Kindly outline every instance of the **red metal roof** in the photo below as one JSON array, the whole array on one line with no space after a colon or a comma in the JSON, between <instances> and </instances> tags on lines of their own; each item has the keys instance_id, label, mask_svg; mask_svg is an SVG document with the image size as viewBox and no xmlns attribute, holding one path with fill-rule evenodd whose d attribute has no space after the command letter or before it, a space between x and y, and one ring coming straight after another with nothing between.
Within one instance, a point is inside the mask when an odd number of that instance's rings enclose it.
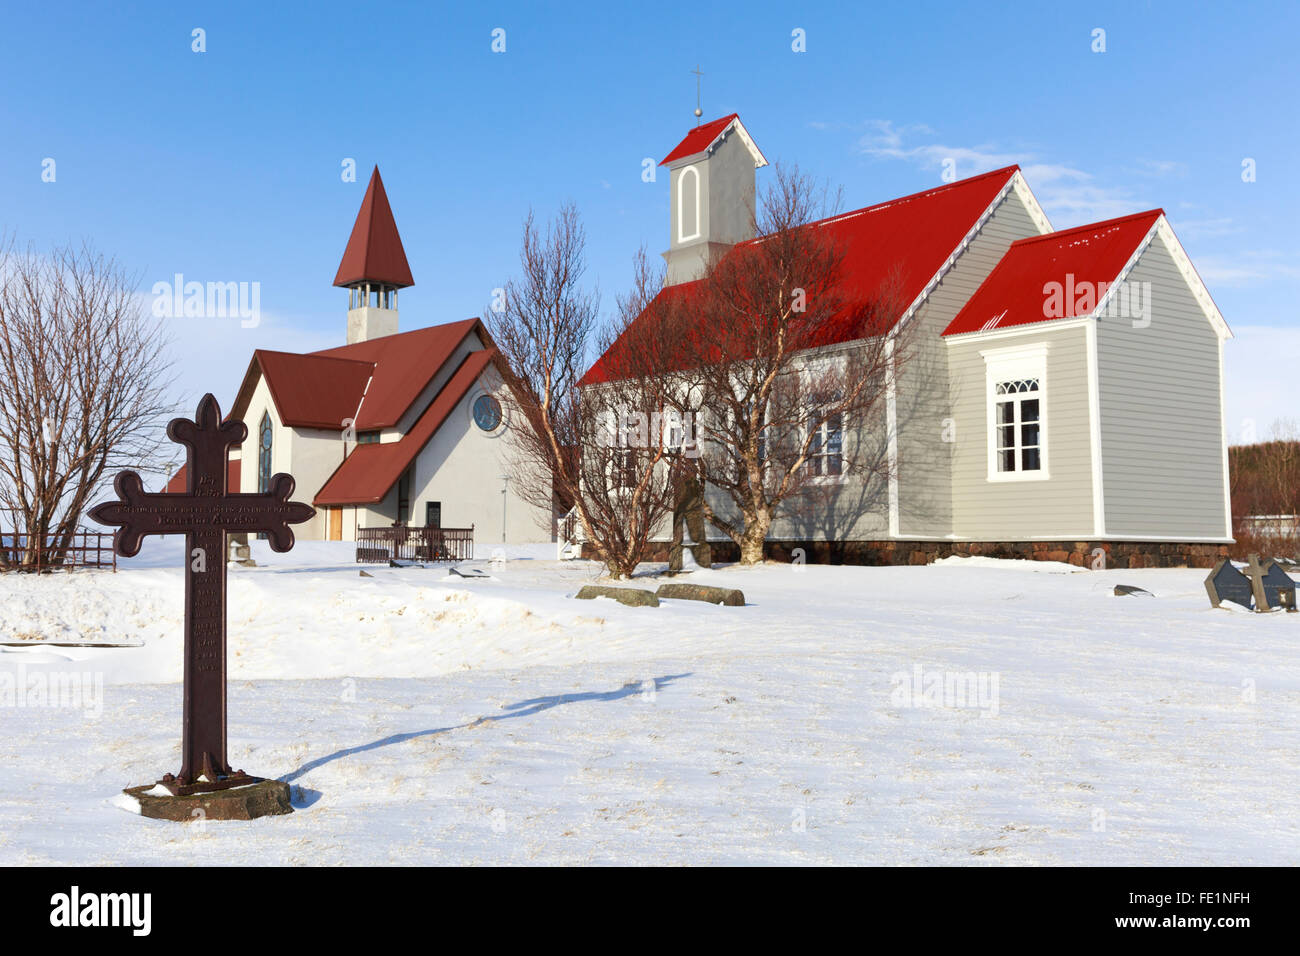
<instances>
[{"instance_id":1,"label":"red metal roof","mask_svg":"<svg viewBox=\"0 0 1300 956\"><path fill-rule=\"evenodd\" d=\"M718 136L723 133L733 120L738 119L738 114L735 113L696 127L658 164L662 166L681 158L701 152L708 148Z\"/></svg>"},{"instance_id":2,"label":"red metal roof","mask_svg":"<svg viewBox=\"0 0 1300 956\"><path fill-rule=\"evenodd\" d=\"M337 286L347 286L357 282L368 281L403 288L414 284L404 250L377 166L373 172L333 284Z\"/></svg>"},{"instance_id":3,"label":"red metal roof","mask_svg":"<svg viewBox=\"0 0 1300 956\"><path fill-rule=\"evenodd\" d=\"M1018 171L1018 166L1012 166L809 224L802 228L827 230L835 243L844 249L844 279L840 290L848 301L863 304L877 301L887 291L910 306ZM620 338L583 376L580 386L611 380L619 363ZM816 338L816 345L827 345L851 340L861 333L855 323L839 327L829 322ZM666 287L658 296L690 295L696 281ZM648 320L645 313L635 321Z\"/></svg>"},{"instance_id":4,"label":"red metal roof","mask_svg":"<svg viewBox=\"0 0 1300 956\"><path fill-rule=\"evenodd\" d=\"M311 353L309 357L326 357L366 363L373 367L373 379L357 414L355 426L358 430L371 430L395 426L430 381L452 356L456 349L472 331L476 331L484 345L490 345L490 340L477 317Z\"/></svg>"},{"instance_id":5,"label":"red metal roof","mask_svg":"<svg viewBox=\"0 0 1300 956\"><path fill-rule=\"evenodd\" d=\"M412 427L399 441L358 445L340 465L314 498L314 504L322 506L333 506L376 503L381 501L476 381L496 353L494 349L482 349L469 354Z\"/></svg>"},{"instance_id":6,"label":"red metal roof","mask_svg":"<svg viewBox=\"0 0 1300 956\"><path fill-rule=\"evenodd\" d=\"M1164 213L1159 209L1015 241L943 333L943 336L1007 328L1031 323L1090 314L1103 292L1099 285L1113 283L1149 231ZM1045 287L1052 283L1060 283L1061 296L1053 298Z\"/></svg>"},{"instance_id":7,"label":"red metal roof","mask_svg":"<svg viewBox=\"0 0 1300 956\"><path fill-rule=\"evenodd\" d=\"M282 424L289 426L342 430L345 421L353 418L375 368L373 362L306 354L256 350L253 361L259 365L266 380ZM257 423L249 423L250 430L256 427Z\"/></svg>"},{"instance_id":8,"label":"red metal roof","mask_svg":"<svg viewBox=\"0 0 1300 956\"><path fill-rule=\"evenodd\" d=\"M186 465L182 464L168 481L163 489L165 493L171 493L184 494L188 492L186 484ZM237 493L240 487L241 461L237 459L227 459L227 492Z\"/></svg>"}]
</instances>

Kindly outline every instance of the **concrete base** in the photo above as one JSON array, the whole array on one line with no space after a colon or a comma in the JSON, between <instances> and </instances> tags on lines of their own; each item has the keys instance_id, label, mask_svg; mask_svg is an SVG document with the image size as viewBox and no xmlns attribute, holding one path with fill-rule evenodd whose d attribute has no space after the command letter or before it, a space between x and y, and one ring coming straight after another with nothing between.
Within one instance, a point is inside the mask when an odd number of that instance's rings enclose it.
<instances>
[{"instance_id":1,"label":"concrete base","mask_svg":"<svg viewBox=\"0 0 1300 956\"><path fill-rule=\"evenodd\" d=\"M222 820L250 820L265 816L293 813L289 784L280 781L259 779L256 783L226 790L182 796L153 792L162 789L155 784L128 788L122 791L139 804L141 816L180 822L188 822Z\"/></svg>"}]
</instances>

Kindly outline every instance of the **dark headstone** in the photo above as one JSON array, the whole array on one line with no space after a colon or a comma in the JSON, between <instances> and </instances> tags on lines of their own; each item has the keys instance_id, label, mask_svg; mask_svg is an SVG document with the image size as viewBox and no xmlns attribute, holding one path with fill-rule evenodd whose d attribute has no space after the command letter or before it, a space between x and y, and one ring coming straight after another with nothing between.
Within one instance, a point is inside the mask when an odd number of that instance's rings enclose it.
<instances>
[{"instance_id":1,"label":"dark headstone","mask_svg":"<svg viewBox=\"0 0 1300 956\"><path fill-rule=\"evenodd\" d=\"M1249 609L1253 607L1253 590L1251 580L1233 565L1231 561L1225 558L1217 563L1205 580L1205 586L1213 607L1219 607L1222 601L1229 601Z\"/></svg>"},{"instance_id":2,"label":"dark headstone","mask_svg":"<svg viewBox=\"0 0 1300 956\"><path fill-rule=\"evenodd\" d=\"M657 596L662 599L694 600L729 606L743 606L746 602L741 590L684 583L668 583L659 586L656 592Z\"/></svg>"},{"instance_id":3,"label":"dark headstone","mask_svg":"<svg viewBox=\"0 0 1300 956\"><path fill-rule=\"evenodd\" d=\"M285 473L271 477L268 493L234 494L227 490L228 449L246 439L247 429L242 421L223 421L216 398L207 393L199 403L195 419L176 418L169 423L166 434L174 441L187 446L186 493L146 493L138 473L121 471L113 481L118 500L104 502L91 509L88 515L101 524L115 526L114 551L125 558L137 554L145 535L185 534L186 538L184 667L182 765L178 774L165 774L158 784L177 797L244 786L261 780L231 768L227 760L226 656L227 533L264 532L273 551L286 553L295 543L290 525L307 521L316 513L309 505L290 501L295 480Z\"/></svg>"},{"instance_id":4,"label":"dark headstone","mask_svg":"<svg viewBox=\"0 0 1300 956\"><path fill-rule=\"evenodd\" d=\"M610 598L628 606L639 606L658 607L660 603L658 597L648 590L607 586L587 585L582 587L575 597L584 600L591 600L601 597Z\"/></svg>"}]
</instances>

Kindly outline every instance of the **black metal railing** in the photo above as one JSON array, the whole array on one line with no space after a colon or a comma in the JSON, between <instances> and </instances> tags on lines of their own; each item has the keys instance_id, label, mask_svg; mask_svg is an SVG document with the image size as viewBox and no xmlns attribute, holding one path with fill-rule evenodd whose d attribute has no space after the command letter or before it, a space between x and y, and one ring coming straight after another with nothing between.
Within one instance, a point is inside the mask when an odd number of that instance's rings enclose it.
<instances>
[{"instance_id":1,"label":"black metal railing","mask_svg":"<svg viewBox=\"0 0 1300 956\"><path fill-rule=\"evenodd\" d=\"M356 543L356 562L361 563L384 563L391 561L453 562L471 560L474 553L474 530L472 526L468 529L398 526L383 528L358 528Z\"/></svg>"}]
</instances>

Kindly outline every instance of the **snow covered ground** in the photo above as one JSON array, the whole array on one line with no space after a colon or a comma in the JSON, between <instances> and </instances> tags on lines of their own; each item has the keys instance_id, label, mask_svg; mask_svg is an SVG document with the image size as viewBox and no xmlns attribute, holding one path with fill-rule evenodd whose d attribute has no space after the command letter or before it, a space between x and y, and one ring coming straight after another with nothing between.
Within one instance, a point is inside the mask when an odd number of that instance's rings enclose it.
<instances>
[{"instance_id":1,"label":"snow covered ground","mask_svg":"<svg viewBox=\"0 0 1300 956\"><path fill-rule=\"evenodd\" d=\"M651 610L569 597L600 572L587 562L555 563L552 545L511 549L488 581L450 578L443 569L369 567L361 578L348 545L303 543L284 556L254 545L260 568L230 570L230 758L236 767L293 783L297 813L253 822L182 825L143 819L116 806L118 791L178 769L182 585L180 542L154 539L121 572L0 577L0 639L31 645L0 648L0 864L722 863L1043 864L1295 864L1299 861L1300 615L1261 616L1209 608L1200 570L1077 571L1062 565L955 559L929 567L869 568L773 565L696 572L689 580L743 588L749 604L735 609L676 601ZM89 640L141 645L109 649L56 648L41 642ZM58 678L67 698L56 708L31 690ZM1115 583L1141 585L1155 596L1113 597Z\"/></svg>"}]
</instances>

